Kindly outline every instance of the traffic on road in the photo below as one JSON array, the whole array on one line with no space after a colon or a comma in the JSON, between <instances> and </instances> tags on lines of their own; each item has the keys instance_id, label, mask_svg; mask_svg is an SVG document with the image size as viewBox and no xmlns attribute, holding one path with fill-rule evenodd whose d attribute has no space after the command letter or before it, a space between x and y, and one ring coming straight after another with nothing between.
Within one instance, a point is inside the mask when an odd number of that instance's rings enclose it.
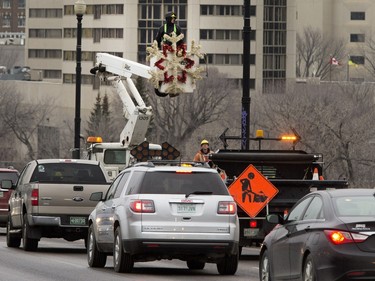
<instances>
[{"instance_id":1,"label":"traffic on road","mask_svg":"<svg viewBox=\"0 0 375 281\"><path fill-rule=\"evenodd\" d=\"M87 263L87 256L84 244L84 240L79 240L72 242L67 242L62 239L41 239L37 251L33 252L26 252L19 248L8 248L6 245L6 229L0 228L0 280L13 281L81 281L94 280L98 281L103 280L119 281L130 280L135 281L140 280L144 281L157 280L190 280L194 279L205 280L213 280L254 281L259 280L258 275L258 266L259 248L249 248L243 249L243 254L239 261L238 269L235 275L229 276L222 276L218 274L215 264L207 264L203 270L189 270L184 262L176 260L166 260L150 262L140 262L135 264L132 273L117 273L114 271L112 258L108 259L106 266L102 268L90 268Z\"/></svg>"}]
</instances>

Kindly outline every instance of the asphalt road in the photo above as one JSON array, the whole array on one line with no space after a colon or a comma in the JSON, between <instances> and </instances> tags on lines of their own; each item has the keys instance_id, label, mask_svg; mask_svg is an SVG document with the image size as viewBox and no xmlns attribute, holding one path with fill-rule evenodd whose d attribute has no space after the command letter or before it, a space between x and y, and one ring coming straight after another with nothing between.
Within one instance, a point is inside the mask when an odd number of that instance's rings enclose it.
<instances>
[{"instance_id":1,"label":"asphalt road","mask_svg":"<svg viewBox=\"0 0 375 281\"><path fill-rule=\"evenodd\" d=\"M169 261L165 260L152 262L136 263L133 272L129 274L123 274L115 273L113 269L112 256L108 257L107 263L105 268L97 269L89 268L87 264L86 255L86 251L82 240L74 242L70 242L60 239L41 239L37 252L25 252L22 248L8 248L6 245L6 237L4 233L4 229L0 230L0 281L49 281L53 280L60 281L73 281L104 280L109 281L140 280L144 281L153 280L223 280L252 281L259 280L258 275L258 258L259 249L255 248L244 248L243 252L236 275L232 276L222 276L218 274L215 264L207 264L204 270L188 270L184 262L176 260Z\"/></svg>"}]
</instances>

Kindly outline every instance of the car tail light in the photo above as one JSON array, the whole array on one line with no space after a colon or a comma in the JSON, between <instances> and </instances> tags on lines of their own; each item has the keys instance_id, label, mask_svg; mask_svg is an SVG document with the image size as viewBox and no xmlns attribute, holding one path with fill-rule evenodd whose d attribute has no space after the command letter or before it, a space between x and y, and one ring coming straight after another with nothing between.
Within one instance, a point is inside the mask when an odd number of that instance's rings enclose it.
<instances>
[{"instance_id":1,"label":"car tail light","mask_svg":"<svg viewBox=\"0 0 375 281\"><path fill-rule=\"evenodd\" d=\"M217 213L220 214L235 214L237 210L236 209L236 204L235 202L227 201L220 201L218 205L218 209Z\"/></svg>"},{"instance_id":2,"label":"car tail light","mask_svg":"<svg viewBox=\"0 0 375 281\"><path fill-rule=\"evenodd\" d=\"M350 243L355 243L353 242L359 243L364 241L369 237L366 235L356 233L352 233L338 230L325 230L326 237L327 237L329 241L336 245Z\"/></svg>"},{"instance_id":3,"label":"car tail light","mask_svg":"<svg viewBox=\"0 0 375 281\"><path fill-rule=\"evenodd\" d=\"M39 190L37 189L33 189L31 192L31 205L34 206L38 206L39 204L38 205L39 195Z\"/></svg>"},{"instance_id":4,"label":"car tail light","mask_svg":"<svg viewBox=\"0 0 375 281\"><path fill-rule=\"evenodd\" d=\"M140 213L154 213L155 211L154 202L151 200L132 200L130 204L130 208L133 212Z\"/></svg>"},{"instance_id":5,"label":"car tail light","mask_svg":"<svg viewBox=\"0 0 375 281\"><path fill-rule=\"evenodd\" d=\"M257 221L255 220L251 220L249 224L250 226L250 228L257 228Z\"/></svg>"}]
</instances>

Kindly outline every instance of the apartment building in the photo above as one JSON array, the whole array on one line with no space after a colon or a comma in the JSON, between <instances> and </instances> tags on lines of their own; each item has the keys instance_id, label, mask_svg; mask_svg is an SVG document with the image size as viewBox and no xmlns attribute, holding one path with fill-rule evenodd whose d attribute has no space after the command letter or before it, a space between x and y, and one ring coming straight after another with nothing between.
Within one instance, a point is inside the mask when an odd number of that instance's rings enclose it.
<instances>
[{"instance_id":1,"label":"apartment building","mask_svg":"<svg viewBox=\"0 0 375 281\"><path fill-rule=\"evenodd\" d=\"M24 36L25 28L26 15L25 10L25 0L0 0L0 45L24 45L25 34Z\"/></svg>"},{"instance_id":2,"label":"apartment building","mask_svg":"<svg viewBox=\"0 0 375 281\"><path fill-rule=\"evenodd\" d=\"M182 28L188 48L192 40L200 44L207 55L206 60L208 64L219 68L221 72L227 73L230 78L235 79L241 84L243 73L243 43L242 39L244 23L243 9L244 1L240 0L114 0L100 1L85 0L87 7L82 23L83 28L82 43L82 85L95 85L94 77L88 73L94 62L96 52L106 52L140 62L145 62L147 46L151 45L159 27L163 24L164 16L168 11L174 11L178 17L178 23ZM283 84L289 79L295 79L295 0L251 0L251 24L250 85L252 90L270 89L277 84ZM74 12L74 0L51 1L47 0L28 0L26 4L27 12L27 21L26 66L43 71L44 78L50 81L75 84L76 34L77 21Z\"/></svg>"}]
</instances>

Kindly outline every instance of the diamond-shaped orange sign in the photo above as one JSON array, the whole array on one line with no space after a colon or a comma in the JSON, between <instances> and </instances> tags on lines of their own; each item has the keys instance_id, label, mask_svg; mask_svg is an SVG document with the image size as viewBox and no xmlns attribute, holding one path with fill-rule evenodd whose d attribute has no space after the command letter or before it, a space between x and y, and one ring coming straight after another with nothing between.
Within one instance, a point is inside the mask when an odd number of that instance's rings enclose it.
<instances>
[{"instance_id":1,"label":"diamond-shaped orange sign","mask_svg":"<svg viewBox=\"0 0 375 281\"><path fill-rule=\"evenodd\" d=\"M278 189L259 172L253 165L249 165L233 183L229 187L229 191L238 205L251 217L255 217L266 205L278 192Z\"/></svg>"}]
</instances>

